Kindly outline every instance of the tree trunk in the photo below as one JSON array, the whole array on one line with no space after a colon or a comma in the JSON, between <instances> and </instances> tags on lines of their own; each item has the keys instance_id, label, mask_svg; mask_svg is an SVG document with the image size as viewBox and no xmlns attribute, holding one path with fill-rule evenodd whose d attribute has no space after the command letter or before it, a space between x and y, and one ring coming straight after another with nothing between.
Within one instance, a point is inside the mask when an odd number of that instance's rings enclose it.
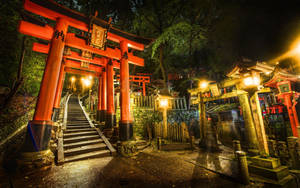
<instances>
[{"instance_id":1,"label":"tree trunk","mask_svg":"<svg viewBox=\"0 0 300 188\"><path fill-rule=\"evenodd\" d=\"M5 98L5 100L1 108L1 109L5 109L9 105L13 98L16 94L20 87L23 83L22 71L24 59L26 50L25 46L26 40L26 36L24 36L22 40L22 49L20 58L19 63L17 77L11 90Z\"/></svg>"},{"instance_id":2,"label":"tree trunk","mask_svg":"<svg viewBox=\"0 0 300 188\"><path fill-rule=\"evenodd\" d=\"M167 88L167 80L166 73L163 63L163 50L164 46L162 44L160 47L160 55L159 59L160 67L162 73L164 84L164 88Z\"/></svg>"}]
</instances>

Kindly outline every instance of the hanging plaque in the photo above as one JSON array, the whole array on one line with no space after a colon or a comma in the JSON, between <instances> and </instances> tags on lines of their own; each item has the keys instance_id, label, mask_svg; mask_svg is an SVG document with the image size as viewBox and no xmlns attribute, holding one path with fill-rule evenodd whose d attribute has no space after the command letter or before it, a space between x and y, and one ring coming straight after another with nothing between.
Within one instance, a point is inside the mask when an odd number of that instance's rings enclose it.
<instances>
[{"instance_id":1,"label":"hanging plaque","mask_svg":"<svg viewBox=\"0 0 300 188\"><path fill-rule=\"evenodd\" d=\"M91 45L94 47L104 50L105 44L106 43L107 29L101 27L97 25L93 24L92 28L91 39Z\"/></svg>"},{"instance_id":2,"label":"hanging plaque","mask_svg":"<svg viewBox=\"0 0 300 188\"><path fill-rule=\"evenodd\" d=\"M81 51L81 56L88 59L92 59L92 53L88 51L84 50Z\"/></svg>"},{"instance_id":3,"label":"hanging plaque","mask_svg":"<svg viewBox=\"0 0 300 188\"><path fill-rule=\"evenodd\" d=\"M89 66L89 62L82 61L81 63L81 67L84 68L88 68Z\"/></svg>"},{"instance_id":4,"label":"hanging plaque","mask_svg":"<svg viewBox=\"0 0 300 188\"><path fill-rule=\"evenodd\" d=\"M218 84L213 84L211 85L210 86L210 90L213 96L216 97L214 96L219 96L220 94L219 89L217 85Z\"/></svg>"}]
</instances>

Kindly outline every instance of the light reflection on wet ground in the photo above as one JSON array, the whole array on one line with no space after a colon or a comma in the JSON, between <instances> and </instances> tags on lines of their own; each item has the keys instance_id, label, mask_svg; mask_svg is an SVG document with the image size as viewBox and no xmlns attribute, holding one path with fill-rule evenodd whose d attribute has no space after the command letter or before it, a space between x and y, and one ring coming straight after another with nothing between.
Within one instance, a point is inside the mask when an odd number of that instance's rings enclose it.
<instances>
[{"instance_id":1,"label":"light reflection on wet ground","mask_svg":"<svg viewBox=\"0 0 300 188\"><path fill-rule=\"evenodd\" d=\"M26 175L22 174L12 176L12 181L13 187L72 187L160 187L243 187L243 185L223 177L217 174L205 169L198 165L194 165L192 161L198 162L207 160L209 165L216 168L227 168L228 166L223 162L215 163L209 156L197 151L193 152L189 151L181 152L154 152L146 151L141 153L135 158L130 158L110 157L80 161L71 163L67 163L61 166L53 166L50 170L41 172L35 172ZM0 187L10 187L8 178L0 178Z\"/></svg>"}]
</instances>

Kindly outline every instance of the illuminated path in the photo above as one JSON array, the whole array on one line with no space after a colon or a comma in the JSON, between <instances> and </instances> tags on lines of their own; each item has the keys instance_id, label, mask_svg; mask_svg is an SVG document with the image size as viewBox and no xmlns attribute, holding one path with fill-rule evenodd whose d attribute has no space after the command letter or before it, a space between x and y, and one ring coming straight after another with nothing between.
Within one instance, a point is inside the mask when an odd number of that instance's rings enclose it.
<instances>
[{"instance_id":1,"label":"illuminated path","mask_svg":"<svg viewBox=\"0 0 300 188\"><path fill-rule=\"evenodd\" d=\"M194 155L198 155L198 152L169 152L151 153L146 151L141 153L135 158L107 157L73 162L58 166L53 166L51 170L40 172L36 172L29 175L20 174L11 178L14 187L84 187L168 187L239 187L243 187L242 185L229 180L203 168L188 162L184 158ZM8 177L0 177L0 187L8 185Z\"/></svg>"}]
</instances>

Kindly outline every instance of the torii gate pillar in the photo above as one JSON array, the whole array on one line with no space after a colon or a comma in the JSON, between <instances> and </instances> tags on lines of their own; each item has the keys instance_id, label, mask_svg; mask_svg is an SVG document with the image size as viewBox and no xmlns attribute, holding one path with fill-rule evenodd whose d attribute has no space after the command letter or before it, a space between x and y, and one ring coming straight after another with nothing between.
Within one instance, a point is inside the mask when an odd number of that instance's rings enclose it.
<instances>
[{"instance_id":1,"label":"torii gate pillar","mask_svg":"<svg viewBox=\"0 0 300 188\"><path fill-rule=\"evenodd\" d=\"M106 76L106 72L105 68L103 68L102 73L102 77L101 81L102 79L101 88L101 107L99 115L99 120L100 122L104 122L105 121L105 117L107 108L107 101L106 103L107 95L107 87ZM105 61L107 61L106 58Z\"/></svg>"},{"instance_id":2,"label":"torii gate pillar","mask_svg":"<svg viewBox=\"0 0 300 188\"><path fill-rule=\"evenodd\" d=\"M99 75L98 82L98 100L97 109L96 116L96 120L100 122L101 105L101 93L102 83L102 79L101 75Z\"/></svg>"},{"instance_id":3,"label":"torii gate pillar","mask_svg":"<svg viewBox=\"0 0 300 188\"><path fill-rule=\"evenodd\" d=\"M106 73L107 79L107 108L105 122L105 127L108 129L112 129L115 125L115 117L114 100L114 74L112 61L110 60L107 64L106 71L107 69L107 75Z\"/></svg>"},{"instance_id":4,"label":"torii gate pillar","mask_svg":"<svg viewBox=\"0 0 300 188\"><path fill-rule=\"evenodd\" d=\"M56 91L61 65L65 43L65 38L67 31L68 27L68 23L66 20L59 18L56 22L55 31L51 41L51 45L44 72L43 78L41 84L33 121L29 122L28 127L25 144L23 150L23 160L25 161L28 159L31 163L33 157L28 157L30 153L30 155L38 155L38 161L41 157L44 164L53 162L53 155L49 149L49 144L53 122L51 119L52 112Z\"/></svg>"},{"instance_id":5,"label":"torii gate pillar","mask_svg":"<svg viewBox=\"0 0 300 188\"><path fill-rule=\"evenodd\" d=\"M61 97L63 86L65 75L65 70L64 72L65 65L63 62L61 65L60 71L59 78L56 90L55 98L54 102L52 118L53 121L57 121L59 117L60 109L60 103Z\"/></svg>"},{"instance_id":6,"label":"torii gate pillar","mask_svg":"<svg viewBox=\"0 0 300 188\"><path fill-rule=\"evenodd\" d=\"M129 74L128 53L128 46L127 42L123 41L120 42L121 53L122 57L121 56L120 69L120 90L121 98L121 117L119 129L119 136L121 141L127 141L132 139L133 135L133 123L130 112L130 100L129 79Z\"/></svg>"}]
</instances>

